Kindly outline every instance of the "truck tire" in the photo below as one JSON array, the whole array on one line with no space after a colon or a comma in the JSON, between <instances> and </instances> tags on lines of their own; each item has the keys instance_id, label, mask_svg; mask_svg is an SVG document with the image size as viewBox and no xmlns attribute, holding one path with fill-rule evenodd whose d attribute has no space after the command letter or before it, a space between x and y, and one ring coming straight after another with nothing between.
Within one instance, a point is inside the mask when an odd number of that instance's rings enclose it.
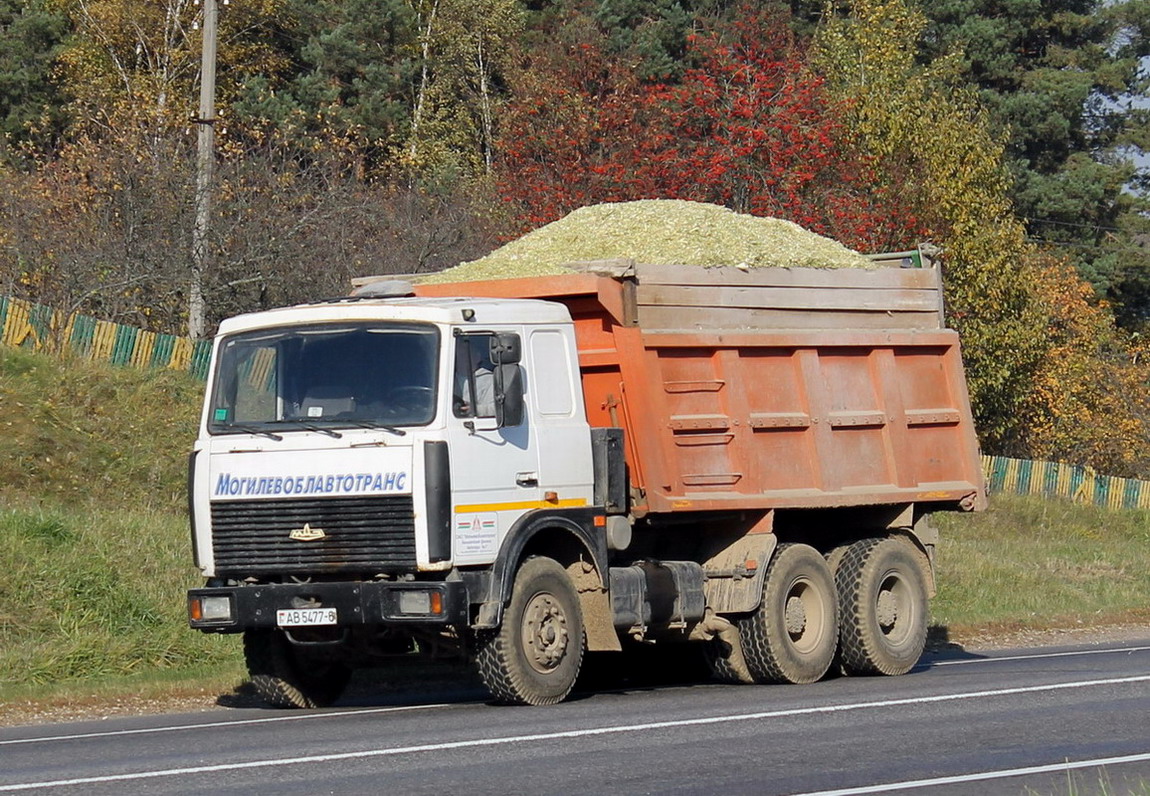
<instances>
[{"instance_id":1,"label":"truck tire","mask_svg":"<svg viewBox=\"0 0 1150 796\"><path fill-rule=\"evenodd\" d=\"M823 678L835 657L838 631L834 580L826 560L811 546L800 544L784 544L779 546L766 571L762 599L758 609L738 622L744 655L749 669L756 682L811 683Z\"/></svg>"},{"instance_id":2,"label":"truck tire","mask_svg":"<svg viewBox=\"0 0 1150 796\"><path fill-rule=\"evenodd\" d=\"M716 637L703 644L704 655L713 679L723 683L741 685L752 684L756 681L747 664L740 640L733 644Z\"/></svg>"},{"instance_id":3,"label":"truck tire","mask_svg":"<svg viewBox=\"0 0 1150 796\"><path fill-rule=\"evenodd\" d=\"M329 706L342 694L351 676L351 668L340 664L311 657L304 658L280 630L259 628L245 630L243 636L244 654L251 684L259 695L272 706L286 708L317 708Z\"/></svg>"},{"instance_id":4,"label":"truck tire","mask_svg":"<svg viewBox=\"0 0 1150 796\"><path fill-rule=\"evenodd\" d=\"M509 604L498 629L480 632L477 636L476 664L482 681L497 701L505 704L550 705L562 701L570 692L579 674L585 646L583 621L578 596L565 570L553 559L534 556L523 563L516 575Z\"/></svg>"},{"instance_id":5,"label":"truck tire","mask_svg":"<svg viewBox=\"0 0 1150 796\"><path fill-rule=\"evenodd\" d=\"M824 558L826 559L832 575L836 574L843 558L844 558L851 545L847 544L840 544L825 553Z\"/></svg>"},{"instance_id":6,"label":"truck tire","mask_svg":"<svg viewBox=\"0 0 1150 796\"><path fill-rule=\"evenodd\" d=\"M852 545L840 563L836 577L840 616L840 659L844 673L858 675L897 675L906 673L917 663L924 649L928 626L928 602L922 556L909 542L894 538L865 539Z\"/></svg>"}]
</instances>

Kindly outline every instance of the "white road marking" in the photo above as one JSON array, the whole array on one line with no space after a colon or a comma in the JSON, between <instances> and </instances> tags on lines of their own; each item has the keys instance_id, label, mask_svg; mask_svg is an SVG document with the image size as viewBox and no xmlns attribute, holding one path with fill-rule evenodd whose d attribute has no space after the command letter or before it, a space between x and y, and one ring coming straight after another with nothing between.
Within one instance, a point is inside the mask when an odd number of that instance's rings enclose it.
<instances>
[{"instance_id":1,"label":"white road marking","mask_svg":"<svg viewBox=\"0 0 1150 796\"><path fill-rule=\"evenodd\" d=\"M881 793L894 790L913 789L942 785L1001 779L1045 773L1059 773L1071 770L1096 767L1103 767L1150 760L1150 752L1132 755L1079 761L1065 761L1061 763L1023 768L1007 769L929 779L895 782L878 785L794 794L793 796L851 796L859 794Z\"/></svg>"},{"instance_id":2,"label":"white road marking","mask_svg":"<svg viewBox=\"0 0 1150 796\"><path fill-rule=\"evenodd\" d=\"M1116 648L1081 650L996 657L989 656L967 659L935 661L923 665L923 669L946 666L1026 660L1105 654L1141 652L1150 650L1150 646L1137 646L1139 647Z\"/></svg>"},{"instance_id":3,"label":"white road marking","mask_svg":"<svg viewBox=\"0 0 1150 796\"><path fill-rule=\"evenodd\" d=\"M300 713L252 719L245 719L133 729L129 729L0 740L0 746L9 745L121 736L250 725L338 717L367 715L448 707L452 705L475 704L466 702L458 703L437 703L422 705L399 706L313 713Z\"/></svg>"},{"instance_id":4,"label":"white road marking","mask_svg":"<svg viewBox=\"0 0 1150 796\"><path fill-rule=\"evenodd\" d=\"M0 740L0 746L74 740L82 739L183 731L290 721L296 721L428 709L444 708L452 705L475 704L471 702L459 702L377 708L364 708L351 710L287 715L254 719L246 719L134 729L129 729ZM1150 651L1150 645L1124 648L1096 649L998 657L982 657L969 659L934 661L916 666L916 672L936 667L1087 655Z\"/></svg>"},{"instance_id":5,"label":"white road marking","mask_svg":"<svg viewBox=\"0 0 1150 796\"><path fill-rule=\"evenodd\" d=\"M287 758L269 759L58 780L0 785L0 792L42 789L56 787L115 782L271 767L376 758L424 752L490 747L552 740L623 734L682 727L712 725L815 714L827 714L910 705L935 703L1067 690L1100 686L1150 682L1150 674L1126 677L988 690L951 694L757 712L739 715L727 715L655 722L625 726L611 726L526 735L471 739L460 741Z\"/></svg>"}]
</instances>

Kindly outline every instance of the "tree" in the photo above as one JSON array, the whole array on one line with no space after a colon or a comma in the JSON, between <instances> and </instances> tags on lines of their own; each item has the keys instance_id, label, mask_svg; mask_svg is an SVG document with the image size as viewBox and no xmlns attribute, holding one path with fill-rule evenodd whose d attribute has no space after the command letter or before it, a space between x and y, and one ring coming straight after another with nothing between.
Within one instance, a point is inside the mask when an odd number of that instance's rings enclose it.
<instances>
[{"instance_id":1,"label":"tree","mask_svg":"<svg viewBox=\"0 0 1150 796\"><path fill-rule=\"evenodd\" d=\"M524 15L519 0L427 0L414 3L419 11L420 29L419 73L412 114L412 123L408 152L412 163L438 170L450 166L471 174L490 172L494 156L495 121L507 69L510 65L511 46L523 32Z\"/></svg>"},{"instance_id":2,"label":"tree","mask_svg":"<svg viewBox=\"0 0 1150 796\"><path fill-rule=\"evenodd\" d=\"M210 239L213 266L204 277L212 324L228 314L346 292L350 275L431 270L481 255L492 245L468 182L452 175L387 166L396 183L378 181L367 166L374 152L397 153L407 135L412 83L388 71L390 63L371 64L371 51L388 29L402 38L403 4L394 4L401 21L370 16L348 19L340 8L297 4L302 13L325 14L295 52L310 57L313 66L300 68L287 44L305 23L284 13L280 0L227 5L220 18L220 163ZM35 153L28 172L0 171L5 200L0 203L0 279L5 293L160 331L182 332L186 302L194 154L191 118L197 92L199 45L194 4L184 0L141 5L110 0L60 0L73 32L59 59L60 88L69 99L72 123L58 146ZM250 104L254 95L243 84L262 88L268 104ZM353 10L370 11L366 0Z\"/></svg>"},{"instance_id":3,"label":"tree","mask_svg":"<svg viewBox=\"0 0 1150 796\"><path fill-rule=\"evenodd\" d=\"M290 149L253 151L221 163L219 197L214 224L214 266L208 286L212 324L231 314L347 294L352 276L406 274L439 270L485 254L495 244L480 215L481 199L457 185L422 184L417 177L390 183L362 180L348 167L342 151L322 154L301 164Z\"/></svg>"},{"instance_id":4,"label":"tree","mask_svg":"<svg viewBox=\"0 0 1150 796\"><path fill-rule=\"evenodd\" d=\"M1142 454L1150 435L1150 413L1142 393L1148 373L1128 339L1116 329L1108 307L1095 301L1092 290L1062 258L1053 257L1027 241L1023 225L1013 216L1005 140L994 136L992 122L977 93L963 86L960 53L951 53L924 64L915 62L916 44L927 27L925 18L901 0L858 0L848 15L828 20L819 37L819 60L835 92L851 102L847 125L857 133L856 146L876 160L876 170L906 182L916 205L944 248L946 292L950 322L961 331L976 420L984 448L992 453L1066 460L1128 474L1145 473L1150 463Z\"/></svg>"},{"instance_id":5,"label":"tree","mask_svg":"<svg viewBox=\"0 0 1150 796\"><path fill-rule=\"evenodd\" d=\"M0 151L10 160L18 155L10 149L14 144L17 149L29 145L40 148L51 145L60 134L65 124L64 102L52 70L67 31L65 17L49 8L44 0L0 0L0 108L3 112L0 122Z\"/></svg>"},{"instance_id":6,"label":"tree","mask_svg":"<svg viewBox=\"0 0 1150 796\"><path fill-rule=\"evenodd\" d=\"M57 157L40 163L32 172L9 171L1 174L0 228L6 232L6 245L0 253L0 277L4 294L30 299L67 311L81 310L102 318L168 332L178 331L184 310L183 289L186 282L186 261L181 257L190 225L188 194L187 146L167 139L149 148L158 157L142 162L133 146L115 147L107 137L98 142L83 136L63 144Z\"/></svg>"},{"instance_id":7,"label":"tree","mask_svg":"<svg viewBox=\"0 0 1150 796\"><path fill-rule=\"evenodd\" d=\"M874 159L888 186L901 184L946 253L945 283L949 318L962 334L969 381L978 425L986 448L997 453L1020 452L1028 421L1021 412L1046 352L1042 319L1028 291L1024 263L1026 251L1023 228L1014 218L1008 192L1009 178L1002 165L1003 145L990 134L987 116L974 93L963 86L954 57L942 58L923 66L916 62L919 40L927 25L924 17L901 0L858 0L847 15L829 17L819 35L817 61L832 90L849 108L845 121L860 155Z\"/></svg>"},{"instance_id":8,"label":"tree","mask_svg":"<svg viewBox=\"0 0 1150 796\"><path fill-rule=\"evenodd\" d=\"M583 17L572 16L563 47L543 58L531 52L531 68L519 74L505 115L498 175L504 197L516 203L524 226L537 226L587 203L653 197L689 199L726 205L739 211L787 218L865 249L885 248L914 241L915 220L900 213L899 197L869 190L866 161L844 161L839 146L846 130L837 119L842 110L826 97L821 80L805 70L802 52L779 19L747 5L733 25L690 38L688 57L693 64L676 84L642 82L627 58L608 56L605 37Z\"/></svg>"},{"instance_id":9,"label":"tree","mask_svg":"<svg viewBox=\"0 0 1150 796\"><path fill-rule=\"evenodd\" d=\"M1069 259L1038 252L1031 255L1029 273L1037 305L1047 320L1046 329L1049 349L1024 412L1028 420L1023 445L1030 457L1089 464L1107 474L1144 478L1150 470L1150 397L1145 388L1149 373L1143 346L1135 344L1116 326L1108 305L1098 303L1092 287L1080 277Z\"/></svg>"},{"instance_id":10,"label":"tree","mask_svg":"<svg viewBox=\"0 0 1150 796\"><path fill-rule=\"evenodd\" d=\"M688 56L689 40L694 25L700 16L695 7L703 4L680 0L604 0L594 9L593 16L599 28L607 34L607 52L624 55L637 64L636 75L640 80L674 80L680 78L690 63Z\"/></svg>"},{"instance_id":11,"label":"tree","mask_svg":"<svg viewBox=\"0 0 1150 796\"><path fill-rule=\"evenodd\" d=\"M1131 154L1148 146L1150 110L1145 104L1148 79L1140 59L1150 52L1150 4L1142 1L1111 3L1095 0L1010 0L943 0L922 5L929 20L923 40L923 57L928 60L950 52L957 54L962 74L977 86L981 102L987 107L992 132L1006 141L1005 157L1013 180L1012 196L1030 239L1062 249L1101 293L1112 298L1125 325L1140 325L1150 316L1150 306L1143 298L1150 288L1150 260L1131 244L1127 218L1145 211L1148 204L1126 188L1137 175Z\"/></svg>"}]
</instances>

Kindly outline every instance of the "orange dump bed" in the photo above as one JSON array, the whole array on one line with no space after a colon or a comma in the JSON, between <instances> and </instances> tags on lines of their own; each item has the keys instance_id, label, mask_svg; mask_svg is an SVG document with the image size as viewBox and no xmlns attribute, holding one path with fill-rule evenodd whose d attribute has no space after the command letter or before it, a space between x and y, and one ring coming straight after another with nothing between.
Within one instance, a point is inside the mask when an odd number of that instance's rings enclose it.
<instances>
[{"instance_id":1,"label":"orange dump bed","mask_svg":"<svg viewBox=\"0 0 1150 796\"><path fill-rule=\"evenodd\" d=\"M699 268L692 266L639 265L613 262L582 264L586 272L563 276L418 286L418 294L542 298L567 304L575 322L587 415L592 426L624 428L631 486L641 492L635 508L656 512L929 503L982 507L985 491L956 332L942 328L941 292L936 269L880 268L869 270Z\"/></svg>"}]
</instances>

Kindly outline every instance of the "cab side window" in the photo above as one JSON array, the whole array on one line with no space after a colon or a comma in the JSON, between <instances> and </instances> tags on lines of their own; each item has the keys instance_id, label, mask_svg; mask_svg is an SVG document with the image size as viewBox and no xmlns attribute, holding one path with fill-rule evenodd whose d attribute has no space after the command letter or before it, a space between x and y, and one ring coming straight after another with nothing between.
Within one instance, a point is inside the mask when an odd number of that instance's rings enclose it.
<instances>
[{"instance_id":1,"label":"cab side window","mask_svg":"<svg viewBox=\"0 0 1150 796\"><path fill-rule=\"evenodd\" d=\"M495 386L494 365L490 358L492 334L468 334L456 337L455 364L453 383L453 408L456 417L477 418L495 417Z\"/></svg>"}]
</instances>

